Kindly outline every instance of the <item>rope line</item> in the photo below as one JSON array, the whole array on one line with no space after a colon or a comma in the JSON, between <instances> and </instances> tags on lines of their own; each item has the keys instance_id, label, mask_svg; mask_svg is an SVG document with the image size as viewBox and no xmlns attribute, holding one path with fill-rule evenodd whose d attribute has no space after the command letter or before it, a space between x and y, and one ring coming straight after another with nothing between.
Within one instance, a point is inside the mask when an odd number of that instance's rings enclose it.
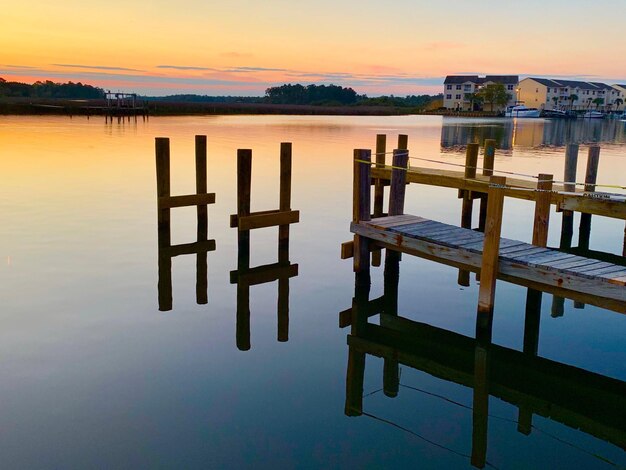
<instances>
[{"instance_id":1,"label":"rope line","mask_svg":"<svg viewBox=\"0 0 626 470\"><path fill-rule=\"evenodd\" d=\"M596 198L608 198L612 195L626 198L625 194L589 191L580 192L551 190L545 190L534 188L527 188L525 187L508 184L504 187L511 189L536 192L553 192L559 194L564 194L579 195ZM395 169L409 172L418 173L418 170L412 170L410 166L408 168L385 164L378 164L372 161L354 158L354 162L362 163L372 165L377 165L377 168L382 168ZM602 187L626 190L626 186L615 185L597 184L591 185L587 183L565 182L557 180L542 180L542 182L550 182L562 184L580 185L587 186ZM464 178L465 180L482 184L489 183L485 181L471 178ZM503 171L493 170L495 172L507 174L530 176L519 173ZM448 163L447 164L458 166L466 166L458 164ZM538 178L536 175L532 178ZM428 160L435 162L435 160Z\"/></svg>"},{"instance_id":2,"label":"rope line","mask_svg":"<svg viewBox=\"0 0 626 470\"><path fill-rule=\"evenodd\" d=\"M538 179L538 176L516 172L502 170L498 170L493 168L477 167L471 166L459 163L455 163L446 161L426 158L409 156L409 159L424 161L432 163L436 163L469 169L481 170L482 171L486 170L496 173L518 176L527 178ZM591 184L584 182L566 181L554 180L544 180L554 183L566 185L601 187L626 190L626 186L611 184ZM380 152L371 154L376 156L380 155L395 154L392 150L391 152ZM358 160L354 161L379 165L381 163ZM405 153L398 153L397 155L403 156L408 155L408 151ZM394 168L392 166L383 163L384 167Z\"/></svg>"}]
</instances>

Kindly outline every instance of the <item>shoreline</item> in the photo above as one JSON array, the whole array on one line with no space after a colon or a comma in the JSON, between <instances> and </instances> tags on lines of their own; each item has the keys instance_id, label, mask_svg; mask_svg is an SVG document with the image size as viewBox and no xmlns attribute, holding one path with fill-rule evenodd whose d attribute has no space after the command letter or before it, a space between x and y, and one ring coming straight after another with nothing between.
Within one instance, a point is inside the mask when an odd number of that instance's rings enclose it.
<instances>
[{"instance_id":1,"label":"shoreline","mask_svg":"<svg viewBox=\"0 0 626 470\"><path fill-rule=\"evenodd\" d=\"M460 112L444 110L425 111L417 108L407 107L373 106L336 106L302 105L255 103L230 103L218 102L214 103L153 101L146 101L145 106L138 108L107 108L105 100L36 99L29 98L0 98L0 115L73 115L122 117L135 116L182 116L205 115L298 115L377 116L426 115L436 115L462 117L498 117L496 113L486 112Z\"/></svg>"}]
</instances>

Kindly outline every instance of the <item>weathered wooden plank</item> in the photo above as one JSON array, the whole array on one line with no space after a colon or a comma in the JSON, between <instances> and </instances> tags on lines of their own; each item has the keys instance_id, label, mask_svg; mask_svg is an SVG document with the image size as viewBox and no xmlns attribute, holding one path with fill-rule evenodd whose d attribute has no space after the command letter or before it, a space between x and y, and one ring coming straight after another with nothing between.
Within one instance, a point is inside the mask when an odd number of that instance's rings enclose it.
<instances>
[{"instance_id":1,"label":"weathered wooden plank","mask_svg":"<svg viewBox=\"0 0 626 470\"><path fill-rule=\"evenodd\" d=\"M499 270L503 278L512 282L538 289L542 289L565 296L621 312L626 312L626 289L621 289L626 283L626 277L613 280L599 278L589 279L572 272L564 272L546 267L540 266L532 268L509 259L500 258ZM403 236L396 233L378 230L363 224L351 223L351 231L365 237L379 241L383 247L394 249L466 269L480 272L481 254L465 248L452 248L427 241Z\"/></svg>"},{"instance_id":2,"label":"weathered wooden plank","mask_svg":"<svg viewBox=\"0 0 626 470\"><path fill-rule=\"evenodd\" d=\"M574 255L556 251L551 251L543 255L532 255L526 258L526 261L533 265L540 265L552 266L554 262L561 261L571 261L576 258Z\"/></svg>"},{"instance_id":3,"label":"weathered wooden plank","mask_svg":"<svg viewBox=\"0 0 626 470\"><path fill-rule=\"evenodd\" d=\"M620 271L604 274L599 275L599 277L601 277L609 279L618 279L623 277L626 276L626 269L622 269L624 270Z\"/></svg>"},{"instance_id":4,"label":"weathered wooden plank","mask_svg":"<svg viewBox=\"0 0 626 470\"><path fill-rule=\"evenodd\" d=\"M257 214L238 217L238 226L239 230L248 230L269 227L288 224L299 223L299 211L295 210L289 211L279 212L267 214Z\"/></svg>"},{"instance_id":5,"label":"weathered wooden plank","mask_svg":"<svg viewBox=\"0 0 626 470\"><path fill-rule=\"evenodd\" d=\"M539 254L545 254L550 252L550 250L544 248L538 247L534 247L526 250L516 252L512 253L503 254L502 256L507 258L519 260L525 259L529 256Z\"/></svg>"},{"instance_id":6,"label":"weathered wooden plank","mask_svg":"<svg viewBox=\"0 0 626 470\"><path fill-rule=\"evenodd\" d=\"M161 197L159 199L159 207L162 209L191 206L197 206L211 204L215 203L216 198L214 193L206 193L204 194L182 195L177 196Z\"/></svg>"},{"instance_id":7,"label":"weathered wooden plank","mask_svg":"<svg viewBox=\"0 0 626 470\"><path fill-rule=\"evenodd\" d=\"M459 246L463 243L467 243L480 241L484 240L484 235L480 232L468 231L458 232L454 231L454 232L446 236L438 237L437 241L444 243L449 243L454 245Z\"/></svg>"},{"instance_id":8,"label":"weathered wooden plank","mask_svg":"<svg viewBox=\"0 0 626 470\"><path fill-rule=\"evenodd\" d=\"M400 226L396 226L388 227L389 230L395 231L401 233L424 232L428 231L430 229L440 229L442 225L438 222L430 221L428 222L424 222L412 223Z\"/></svg>"},{"instance_id":9,"label":"weathered wooden plank","mask_svg":"<svg viewBox=\"0 0 626 470\"><path fill-rule=\"evenodd\" d=\"M406 214L404 215L383 217L379 218L373 218L368 222L370 225L382 228L388 228L392 227L412 224L425 222L429 222L429 220L421 217Z\"/></svg>"},{"instance_id":10,"label":"weathered wooden plank","mask_svg":"<svg viewBox=\"0 0 626 470\"><path fill-rule=\"evenodd\" d=\"M551 263L550 267L561 269L566 269L593 263L597 260L585 258L579 256L575 256L573 259L560 261L553 263Z\"/></svg>"},{"instance_id":11,"label":"weathered wooden plank","mask_svg":"<svg viewBox=\"0 0 626 470\"><path fill-rule=\"evenodd\" d=\"M603 275L604 278L608 276L613 277L617 277L622 273L626 273L626 269L622 266L613 265L609 267L600 268L588 271L585 271L585 274L593 276L598 276Z\"/></svg>"}]
</instances>

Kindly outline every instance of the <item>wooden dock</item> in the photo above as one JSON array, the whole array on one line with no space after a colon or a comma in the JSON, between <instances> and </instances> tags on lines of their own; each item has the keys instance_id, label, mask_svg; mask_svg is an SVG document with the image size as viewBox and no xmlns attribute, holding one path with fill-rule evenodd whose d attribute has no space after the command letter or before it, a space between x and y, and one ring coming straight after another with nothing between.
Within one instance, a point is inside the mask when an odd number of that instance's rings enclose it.
<instances>
[{"instance_id":1,"label":"wooden dock","mask_svg":"<svg viewBox=\"0 0 626 470\"><path fill-rule=\"evenodd\" d=\"M536 284L547 288L554 287L566 291L571 291L568 296L573 296L586 303L602 303L604 307L611 304L610 299L626 303L626 267L566 253L555 249L545 248L519 241L501 238L499 250L499 277L524 285ZM446 263L469 271L480 272L481 268L485 233L442 223L411 215L400 215L373 219L369 221L361 221L351 224L351 232L379 242L385 247ZM590 297L601 297L608 300L604 302ZM618 310L622 310L617 304L613 304Z\"/></svg>"},{"instance_id":2,"label":"wooden dock","mask_svg":"<svg viewBox=\"0 0 626 470\"><path fill-rule=\"evenodd\" d=\"M406 148L406 139L402 139L402 148L393 151L393 163L387 167L379 157L380 153L377 144L376 161L372 161L371 150L359 149L354 151L353 219L350 228L355 240L342 245L342 258L354 256L354 271L359 272L370 268L370 252L375 253L373 265L380 264L380 249L385 248L426 258L461 268L459 283L469 285L468 272L476 272L480 277L478 311L492 313L497 278L573 299L580 305L586 302L626 314L626 263L616 263L566 252L571 246L573 211L580 211L587 217L586 228L581 227L581 232L590 230L590 214L626 218L626 197L593 197L595 188L585 187L585 192L574 190L571 175L562 186L553 184L553 175L539 174L536 183L492 175L491 168L481 177L476 176L478 144L468 145L466 173L421 169L416 172L409 164L409 152ZM404 213L405 187L412 182L457 188L463 201L461 227L454 226ZM535 215L532 230L532 243L500 238L505 196L535 201ZM564 214L560 250L546 247L551 207L554 203ZM481 199L479 230L472 230L471 217L473 199ZM595 184L595 176L591 175L597 168L599 148L591 148L589 162L595 162L587 176L587 182ZM565 176L574 166L577 147L569 146ZM388 213L382 213L383 190L386 182L390 187ZM374 210L372 215L372 185L374 185ZM484 154L493 160L493 148Z\"/></svg>"}]
</instances>

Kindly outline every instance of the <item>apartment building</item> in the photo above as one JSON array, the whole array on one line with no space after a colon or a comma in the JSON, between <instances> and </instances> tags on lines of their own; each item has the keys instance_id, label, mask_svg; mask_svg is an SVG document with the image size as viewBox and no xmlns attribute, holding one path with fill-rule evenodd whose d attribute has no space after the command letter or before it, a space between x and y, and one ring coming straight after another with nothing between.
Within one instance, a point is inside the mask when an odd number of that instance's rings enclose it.
<instances>
[{"instance_id":1,"label":"apartment building","mask_svg":"<svg viewBox=\"0 0 626 470\"><path fill-rule=\"evenodd\" d=\"M624 98L620 96L626 94L626 89L619 90L619 85L611 86L604 83L529 77L520 81L516 89L517 101L526 106L541 109L575 110L596 109L607 111L619 109L623 109Z\"/></svg>"},{"instance_id":2,"label":"apartment building","mask_svg":"<svg viewBox=\"0 0 626 470\"><path fill-rule=\"evenodd\" d=\"M616 84L612 87L617 91L619 100L620 100L617 104L614 109L621 111L622 111L626 110L626 84Z\"/></svg>"},{"instance_id":3,"label":"apartment building","mask_svg":"<svg viewBox=\"0 0 626 470\"><path fill-rule=\"evenodd\" d=\"M443 89L443 105L446 109L463 110L471 110L472 104L476 110L478 103L472 103L468 98L469 94L476 93L483 87L489 84L494 84L499 83L503 84L511 96L511 100L507 105L512 105L515 101L515 91L520 77L513 75L489 75L482 77L475 75L450 75L445 78Z\"/></svg>"}]
</instances>

